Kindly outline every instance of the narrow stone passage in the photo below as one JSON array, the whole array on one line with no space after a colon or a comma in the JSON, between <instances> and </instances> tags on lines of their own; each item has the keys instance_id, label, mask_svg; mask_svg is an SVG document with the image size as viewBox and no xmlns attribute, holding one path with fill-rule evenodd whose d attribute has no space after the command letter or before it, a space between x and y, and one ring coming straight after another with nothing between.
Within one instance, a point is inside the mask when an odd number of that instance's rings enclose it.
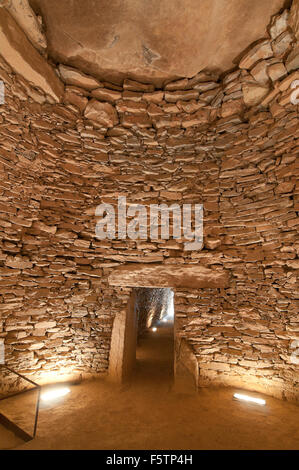
<instances>
[{"instance_id":1,"label":"narrow stone passage","mask_svg":"<svg viewBox=\"0 0 299 470\"><path fill-rule=\"evenodd\" d=\"M139 338L137 349L137 357L135 373L132 379L131 387L150 387L151 389L164 390L170 390L173 383L174 351L174 347L173 328L170 326L160 326L155 333L151 330L148 330L143 337Z\"/></svg>"}]
</instances>

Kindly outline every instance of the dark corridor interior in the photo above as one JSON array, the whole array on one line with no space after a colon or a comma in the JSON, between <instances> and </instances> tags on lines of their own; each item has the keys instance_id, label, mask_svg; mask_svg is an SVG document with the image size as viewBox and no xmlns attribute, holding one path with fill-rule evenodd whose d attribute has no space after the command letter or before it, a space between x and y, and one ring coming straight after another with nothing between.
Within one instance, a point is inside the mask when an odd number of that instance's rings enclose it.
<instances>
[{"instance_id":1,"label":"dark corridor interior","mask_svg":"<svg viewBox=\"0 0 299 470\"><path fill-rule=\"evenodd\" d=\"M170 390L173 383L174 371L174 294L171 289L163 288L138 288L136 291L136 302L135 306L137 311L138 323L136 362L135 372L133 378L134 385L148 384L154 387Z\"/></svg>"}]
</instances>

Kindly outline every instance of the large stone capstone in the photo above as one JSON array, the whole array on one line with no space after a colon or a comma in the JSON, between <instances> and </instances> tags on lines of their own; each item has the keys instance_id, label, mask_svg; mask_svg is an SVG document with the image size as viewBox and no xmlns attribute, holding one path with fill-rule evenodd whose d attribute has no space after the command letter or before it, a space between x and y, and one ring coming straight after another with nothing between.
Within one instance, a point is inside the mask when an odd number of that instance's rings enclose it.
<instances>
[{"instance_id":1,"label":"large stone capstone","mask_svg":"<svg viewBox=\"0 0 299 470\"><path fill-rule=\"evenodd\" d=\"M149 1L131 0L103 0L99 3L92 0L31 0L30 2L36 12L41 13L46 25L50 56L58 62L77 67L86 73L111 81L120 82L127 76L143 81L160 83L176 77L191 77L206 68L224 71L233 67L235 59L253 42L263 37L271 16L277 13L284 5L284 0L224 0L173 0L169 1L153 0Z\"/></svg>"},{"instance_id":2,"label":"large stone capstone","mask_svg":"<svg viewBox=\"0 0 299 470\"><path fill-rule=\"evenodd\" d=\"M138 287L183 287L196 288L223 288L228 287L229 281L228 275L225 270L212 269L197 265L157 265L153 264L149 265L132 263L115 269L109 277L109 284L113 286Z\"/></svg>"}]
</instances>

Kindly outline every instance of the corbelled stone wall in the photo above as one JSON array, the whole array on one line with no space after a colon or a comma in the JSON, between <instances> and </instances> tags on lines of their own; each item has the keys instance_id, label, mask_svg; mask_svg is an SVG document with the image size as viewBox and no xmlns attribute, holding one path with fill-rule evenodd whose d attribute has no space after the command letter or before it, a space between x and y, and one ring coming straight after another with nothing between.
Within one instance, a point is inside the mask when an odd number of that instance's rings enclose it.
<instances>
[{"instance_id":1,"label":"corbelled stone wall","mask_svg":"<svg viewBox=\"0 0 299 470\"><path fill-rule=\"evenodd\" d=\"M56 380L64 374L93 374L107 371L112 325L116 314L126 308L131 289L109 286L108 277L116 266L126 263L196 264L225 271L229 278L229 287L221 289L175 289L176 333L190 344L198 359L200 384L236 385L259 390L292 400L298 399L298 366L291 361L291 342L299 337L298 300L299 239L298 130L298 108L291 85L298 79L298 1L290 16L287 10L273 20L267 36L247 50L236 69L220 77L204 71L192 79L182 79L157 90L154 86L125 80L123 86L104 83L61 65L57 68L65 87L63 102L57 104L48 93L32 85L1 57L0 78L5 83L5 104L0 107L0 336L4 339L7 364L37 380ZM116 203L117 195L126 195L129 203L204 203L204 247L202 251L185 251L179 241L97 240L95 236L95 207L102 202ZM10 375L2 384L4 389L20 386Z\"/></svg>"},{"instance_id":2,"label":"corbelled stone wall","mask_svg":"<svg viewBox=\"0 0 299 470\"><path fill-rule=\"evenodd\" d=\"M141 336L146 330L148 328L157 324L157 322L168 316L168 311L173 300L173 294L170 288L136 288L136 306L138 322L138 336Z\"/></svg>"}]
</instances>

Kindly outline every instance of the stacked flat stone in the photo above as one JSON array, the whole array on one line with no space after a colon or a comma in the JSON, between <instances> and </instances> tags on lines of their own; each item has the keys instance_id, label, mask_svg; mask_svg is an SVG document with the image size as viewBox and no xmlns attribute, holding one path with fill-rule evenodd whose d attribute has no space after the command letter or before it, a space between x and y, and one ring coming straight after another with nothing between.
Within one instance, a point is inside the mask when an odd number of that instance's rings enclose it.
<instances>
[{"instance_id":1,"label":"stacked flat stone","mask_svg":"<svg viewBox=\"0 0 299 470\"><path fill-rule=\"evenodd\" d=\"M239 67L220 78L214 74L201 72L195 77L166 84L163 89L126 79L123 87L99 81L65 66L59 66L56 74L46 65L45 75L49 80L46 90L31 83L0 58L0 79L5 83L5 104L0 107L0 338L4 339L7 364L36 380L63 374L101 374L108 370L111 331L115 314L126 307L131 289L108 286L108 277L115 267L127 263L197 264L227 271L230 281L228 289L177 289L175 293L176 333L191 345L198 359L200 385L215 384L247 386L290 400L298 400L298 366L292 363L290 345L299 335L298 302L298 272L299 264L298 105L291 103L292 85L298 78L298 13L286 11L272 20L268 36L253 46L240 61ZM115 204L119 195L127 196L128 203L204 203L204 247L202 251L187 252L179 240L96 240L95 235L95 207L104 201ZM1 385L4 391L22 386L8 375ZM54 87L57 91L54 100L50 92Z\"/></svg>"}]
</instances>

